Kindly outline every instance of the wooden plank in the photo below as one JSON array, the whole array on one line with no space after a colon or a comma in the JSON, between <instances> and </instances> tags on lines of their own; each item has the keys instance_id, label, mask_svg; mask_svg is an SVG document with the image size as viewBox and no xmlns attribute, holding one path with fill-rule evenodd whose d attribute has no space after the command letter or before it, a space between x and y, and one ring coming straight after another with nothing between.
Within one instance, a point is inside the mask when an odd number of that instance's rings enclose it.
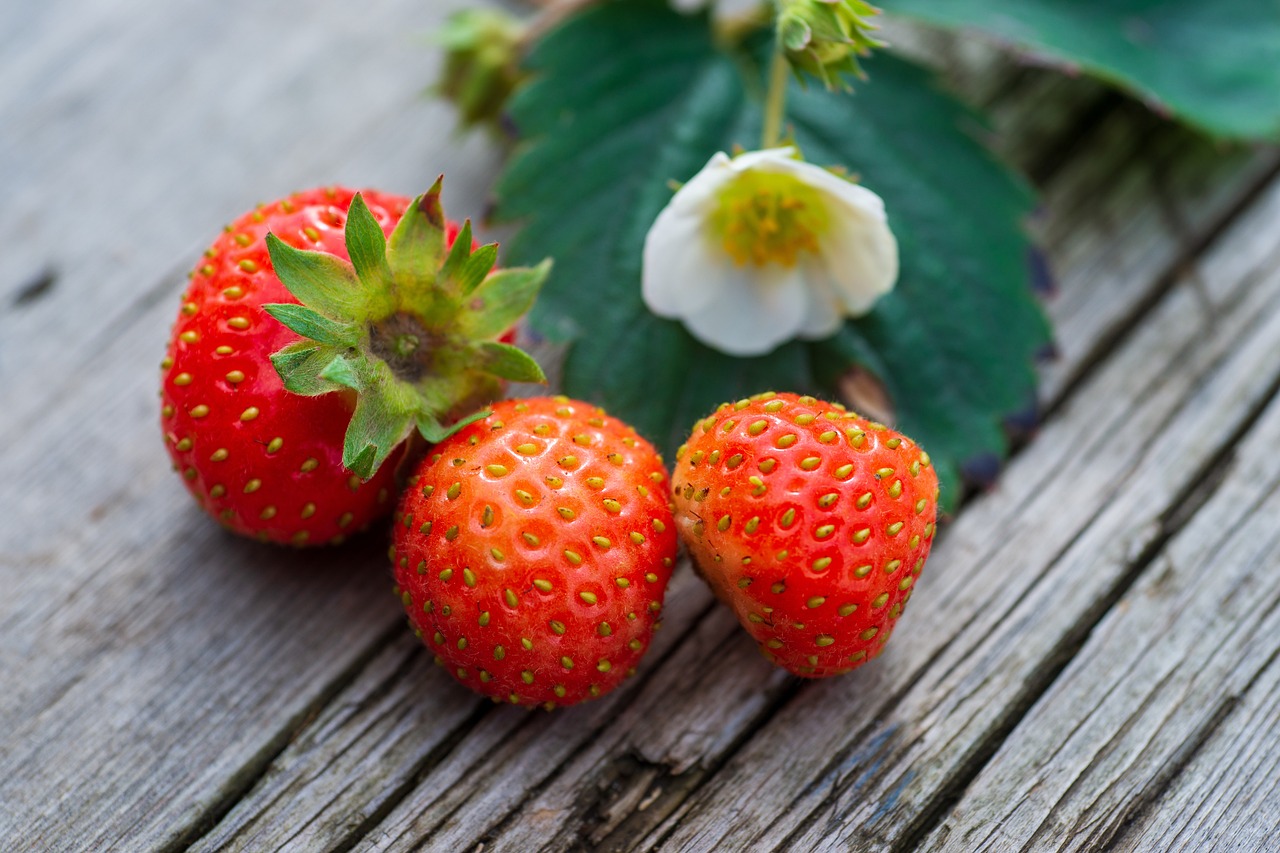
<instances>
[{"instance_id":1,"label":"wooden plank","mask_svg":"<svg viewBox=\"0 0 1280 853\"><path fill-rule=\"evenodd\" d=\"M1153 851L1238 850L1264 850L1275 843L1276 814L1280 814L1280 801L1275 780L1280 767L1280 740L1274 736L1280 723L1280 670L1271 659L1247 688L1228 697L1232 704L1210 736L1178 776L1164 796L1151 803L1147 811L1135 817L1130 829L1117 838L1116 849ZM1235 668L1257 663L1252 649L1246 649L1231 666ZM1258 648L1274 647L1275 626L1259 639ZM1276 559L1261 568L1274 575Z\"/></svg>"},{"instance_id":2,"label":"wooden plank","mask_svg":"<svg viewBox=\"0 0 1280 853\"><path fill-rule=\"evenodd\" d=\"M432 671L431 656L411 633L404 631L362 670L358 678L306 726L258 783L251 797L239 801L215 829L195 844L193 850L333 849L367 821L373 820L405 784L449 754L463 737L470 737L490 706L449 686L441 675ZM274 810L288 809L289 822L274 820Z\"/></svg>"},{"instance_id":3,"label":"wooden plank","mask_svg":"<svg viewBox=\"0 0 1280 853\"><path fill-rule=\"evenodd\" d=\"M671 849L726 847L818 849L910 846L938 809L1037 696L1103 611L1144 566L1185 497L1213 468L1280 382L1280 279L1271 256L1280 201L1280 182L1274 182L1265 198L1224 238L1212 260L1197 271L1198 287L1185 278L1066 404L1006 475L999 489L964 512L939 546L928 584L922 585L901 627L903 635L865 676L807 686L756 734L736 756L661 826L639 843Z\"/></svg>"},{"instance_id":4,"label":"wooden plank","mask_svg":"<svg viewBox=\"0 0 1280 853\"><path fill-rule=\"evenodd\" d=\"M1072 663L1017 727L926 843L925 849L964 851L991 847L1090 850L1108 848L1122 835L1133 846L1150 850L1172 850L1174 838L1151 837L1144 824L1153 817L1178 825L1177 845L1197 849L1237 846L1252 834L1260 843L1268 833L1273 841L1278 812L1269 790L1259 793L1273 808L1258 812L1259 802L1231 796L1256 781L1257 766L1241 776L1220 753L1213 764L1189 769L1186 764L1212 734L1220 734L1239 750L1244 735L1255 741L1244 755L1264 759L1273 750L1271 732L1241 725L1234 712L1261 674L1273 669L1280 650L1280 541L1280 458L1272 451L1280 439L1280 400L1274 398L1258 424L1215 472L1212 495L1096 629ZM1202 800L1210 792L1218 807L1212 821L1188 806L1184 789L1172 811L1158 796L1175 778ZM1217 838L1214 820L1248 818L1245 836ZM1204 787L1215 774L1220 777L1211 789Z\"/></svg>"},{"instance_id":5,"label":"wooden plank","mask_svg":"<svg viewBox=\"0 0 1280 853\"><path fill-rule=\"evenodd\" d=\"M751 646L743 641L732 617L716 608L693 627L694 633L655 672L619 714L610 708L606 727L582 723L582 716L597 719L587 708L565 713L564 718L528 727L513 721L506 735L493 733L422 776L421 780L370 834L358 849L390 849L427 836L442 849L462 848L482 840L489 849L525 850L545 845L554 850L577 844L606 847L656 823L678 806L683 796L794 691L795 685L760 659ZM1177 248L1159 216L1136 216L1155 203L1152 198L1125 186L1125 198L1135 221L1146 224L1127 233L1137 246L1163 246L1164 251L1143 252L1146 287L1156 286ZM285 827L297 823L293 811L311 808L306 802L271 801L263 792L253 791L241 805L245 813L260 812L255 822ZM671 601L696 602L687 613L699 613L711 597L700 584L672 590ZM1242 194L1257 174L1238 159L1235 165L1244 175L1233 185ZM322 752L307 757L289 748L289 760L313 766L324 761ZM1095 287L1095 278L1071 275L1063 287ZM667 618L667 630L690 631L690 624L675 613ZM342 802L329 817L336 823L359 804ZM486 779L482 788L458 786L459 779ZM1195 158L1180 168L1203 169L1207 163ZM1213 202L1220 217L1229 206L1221 197ZM1110 144L1116 133L1108 129L1100 138ZM1117 310L1128 310L1129 301L1116 299ZM1105 174L1095 176L1095 183L1105 184ZM1200 227L1214 224L1206 216ZM236 846L246 839L233 835Z\"/></svg>"},{"instance_id":6,"label":"wooden plank","mask_svg":"<svg viewBox=\"0 0 1280 853\"><path fill-rule=\"evenodd\" d=\"M0 228L12 238L0 256L0 379L6 388L0 431L6 451L0 459L0 639L0 846L7 850L162 848L178 844L221 815L298 730L398 632L399 607L390 599L380 536L347 547L299 554L230 539L195 511L166 465L156 425L155 370L185 270L223 222L254 202L309 183L349 181L413 193L447 169L452 210L477 212L494 162L491 148L452 138L450 110L420 98L439 58L417 38L459 3L384 2L353 16L347 4L329 0L309 4L306 14L242 1L196 9L139 0L113 5L67 2L22 5L20 34L1 52L0 175L5 196ZM46 268L56 273L52 286L27 292Z\"/></svg>"}]
</instances>

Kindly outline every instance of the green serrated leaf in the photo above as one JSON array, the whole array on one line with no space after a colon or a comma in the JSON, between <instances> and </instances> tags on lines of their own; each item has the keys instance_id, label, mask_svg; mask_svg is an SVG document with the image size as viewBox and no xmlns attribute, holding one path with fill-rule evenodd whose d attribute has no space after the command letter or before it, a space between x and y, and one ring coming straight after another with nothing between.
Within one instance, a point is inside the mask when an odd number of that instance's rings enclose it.
<instances>
[{"instance_id":1,"label":"green serrated leaf","mask_svg":"<svg viewBox=\"0 0 1280 853\"><path fill-rule=\"evenodd\" d=\"M356 194L348 210L345 232L346 247L355 271L364 287L385 292L391 290L393 278L387 257L387 237L360 195Z\"/></svg>"},{"instance_id":2,"label":"green serrated leaf","mask_svg":"<svg viewBox=\"0 0 1280 853\"><path fill-rule=\"evenodd\" d=\"M479 361L487 371L508 381L543 384L548 381L539 363L530 355L517 347L499 342L485 342L479 345L480 356Z\"/></svg>"},{"instance_id":3,"label":"green serrated leaf","mask_svg":"<svg viewBox=\"0 0 1280 853\"><path fill-rule=\"evenodd\" d=\"M835 394L834 382L858 350L791 343L762 358L734 359L701 345L678 324L650 314L640 296L641 255L647 229L671 197L670 181L688 181L716 151L755 147L761 132L760 80L742 78L742 62L716 52L706 20L676 15L662 3L636 0L593 7L548 36L530 57L536 75L510 107L525 144L500 178L498 216L524 224L507 251L516 263L553 255L558 263L531 315L535 327L548 337L571 340L562 374L566 393L600 402L672 451L696 421L721 401L769 389ZM1046 323L1031 294L1022 220L1032 208L1033 195L961 128L981 126L980 118L934 88L926 72L883 54L868 64L873 79L855 98L792 86L787 121L808 161L848 167L884 198L901 248L902 270L898 287L871 315L850 327L880 359L901 427L928 448L945 479L943 503L952 506L960 493L958 474L967 458L1007 452L1001 421L1034 394L1033 356L1048 338Z\"/></svg>"},{"instance_id":4,"label":"green serrated leaf","mask_svg":"<svg viewBox=\"0 0 1280 853\"><path fill-rule=\"evenodd\" d=\"M305 251L286 244L273 234L269 233L266 240L274 271L292 295L302 303L324 314L335 316L347 316L358 302L360 284L355 272L348 263L328 253Z\"/></svg>"},{"instance_id":5,"label":"green serrated leaf","mask_svg":"<svg viewBox=\"0 0 1280 853\"><path fill-rule=\"evenodd\" d=\"M337 355L337 350L331 347L317 345L309 341L300 341L290 345L270 356L270 360L288 391L305 396L316 396L338 390L339 386L323 378L321 374L324 369Z\"/></svg>"},{"instance_id":6,"label":"green serrated leaf","mask_svg":"<svg viewBox=\"0 0 1280 853\"><path fill-rule=\"evenodd\" d=\"M1214 134L1238 138L1280 138L1280 4L1271 0L972 0L884 0L884 10L944 26L977 29L1073 69L1082 69L1112 82Z\"/></svg>"},{"instance_id":7,"label":"green serrated leaf","mask_svg":"<svg viewBox=\"0 0 1280 853\"><path fill-rule=\"evenodd\" d=\"M427 193L417 197L402 217L387 242L386 258L390 269L395 276L416 280L424 278L434 280L444 255L445 241L445 220L440 199L443 179L441 175Z\"/></svg>"},{"instance_id":8,"label":"green serrated leaf","mask_svg":"<svg viewBox=\"0 0 1280 853\"><path fill-rule=\"evenodd\" d=\"M465 309L458 319L459 331L468 338L475 339L495 338L505 333L529 311L550 271L552 262L544 260L537 267L504 269L492 273L472 292Z\"/></svg>"},{"instance_id":9,"label":"green serrated leaf","mask_svg":"<svg viewBox=\"0 0 1280 853\"><path fill-rule=\"evenodd\" d=\"M274 303L262 305L265 311L288 328L305 338L324 344L340 346L353 346L359 339L359 332L351 326L334 321L305 306L291 303Z\"/></svg>"}]
</instances>

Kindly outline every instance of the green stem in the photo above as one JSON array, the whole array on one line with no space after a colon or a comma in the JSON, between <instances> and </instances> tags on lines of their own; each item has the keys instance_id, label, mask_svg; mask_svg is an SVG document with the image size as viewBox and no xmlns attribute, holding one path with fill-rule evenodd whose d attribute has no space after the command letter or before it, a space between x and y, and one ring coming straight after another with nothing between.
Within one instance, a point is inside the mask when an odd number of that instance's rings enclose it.
<instances>
[{"instance_id":1,"label":"green stem","mask_svg":"<svg viewBox=\"0 0 1280 853\"><path fill-rule=\"evenodd\" d=\"M776 43L771 65L769 87L766 100L762 145L766 149L776 147L781 141L786 99L786 93L789 80L789 64L781 43Z\"/></svg>"}]
</instances>

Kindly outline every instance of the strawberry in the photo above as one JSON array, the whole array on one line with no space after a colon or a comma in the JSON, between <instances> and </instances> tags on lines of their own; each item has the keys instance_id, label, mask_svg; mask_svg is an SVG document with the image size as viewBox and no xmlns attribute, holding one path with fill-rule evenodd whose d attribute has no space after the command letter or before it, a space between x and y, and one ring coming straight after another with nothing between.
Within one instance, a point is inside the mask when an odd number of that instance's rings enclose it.
<instances>
[{"instance_id":1,"label":"strawberry","mask_svg":"<svg viewBox=\"0 0 1280 853\"><path fill-rule=\"evenodd\" d=\"M904 435L811 397L770 393L722 406L696 425L687 443L679 449L672 477L676 524L700 572L721 600L730 606L767 658L801 677L820 677L847 672L878 654L888 639L929 554L935 533L938 483L927 454Z\"/></svg>"},{"instance_id":2,"label":"strawberry","mask_svg":"<svg viewBox=\"0 0 1280 853\"><path fill-rule=\"evenodd\" d=\"M473 423L443 443L420 465L400 503L392 551L397 587L413 628L457 681L496 700L525 705L565 706L605 694L634 672L656 629L677 546L661 457L634 430L588 404L560 397L499 402L488 417Z\"/></svg>"},{"instance_id":3,"label":"strawberry","mask_svg":"<svg viewBox=\"0 0 1280 853\"><path fill-rule=\"evenodd\" d=\"M539 381L543 375L530 358L499 339L532 302L547 269L491 271L497 247L474 247L469 226L445 226L437 185L417 199L335 188L310 190L257 208L230 225L192 273L162 366L162 425L171 457L198 503L229 529L267 541L304 545L339 541L393 509L394 466L381 463L405 452L406 440L415 429L429 440L443 439L461 416L501 392L501 378Z\"/></svg>"}]
</instances>

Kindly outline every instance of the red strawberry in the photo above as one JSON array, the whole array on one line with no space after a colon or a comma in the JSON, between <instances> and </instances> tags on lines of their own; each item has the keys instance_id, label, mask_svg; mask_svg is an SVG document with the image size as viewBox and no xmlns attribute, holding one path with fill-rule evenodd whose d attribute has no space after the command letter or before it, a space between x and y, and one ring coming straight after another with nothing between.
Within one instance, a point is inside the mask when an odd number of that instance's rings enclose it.
<instances>
[{"instance_id":1,"label":"red strawberry","mask_svg":"<svg viewBox=\"0 0 1280 853\"><path fill-rule=\"evenodd\" d=\"M926 452L899 433L811 397L771 393L723 406L698 424L679 451L673 475L675 517L681 535L700 570L719 598L729 605L769 659L800 676L821 677L846 672L878 654L889 637L930 552L935 530L938 483Z\"/></svg>"},{"instance_id":2,"label":"red strawberry","mask_svg":"<svg viewBox=\"0 0 1280 853\"><path fill-rule=\"evenodd\" d=\"M499 402L490 416L469 426L435 448L419 468L400 504L392 553L398 589L412 626L459 682L494 699L519 704L570 705L606 693L635 671L657 622L677 546L661 458L634 430L587 404L559 397Z\"/></svg>"},{"instance_id":3,"label":"red strawberry","mask_svg":"<svg viewBox=\"0 0 1280 853\"><path fill-rule=\"evenodd\" d=\"M228 227L193 271L162 367L162 423L171 457L198 503L230 530L264 540L298 545L339 541L392 509L393 466L380 467L417 427L429 440L444 437L448 423L501 391L500 375L533 380L541 374L526 356L497 340L529 305L546 269L490 272L496 247L473 248L469 227L446 227L438 204L439 185L416 201L370 191L362 196L341 188L315 189L257 208Z\"/></svg>"}]
</instances>

